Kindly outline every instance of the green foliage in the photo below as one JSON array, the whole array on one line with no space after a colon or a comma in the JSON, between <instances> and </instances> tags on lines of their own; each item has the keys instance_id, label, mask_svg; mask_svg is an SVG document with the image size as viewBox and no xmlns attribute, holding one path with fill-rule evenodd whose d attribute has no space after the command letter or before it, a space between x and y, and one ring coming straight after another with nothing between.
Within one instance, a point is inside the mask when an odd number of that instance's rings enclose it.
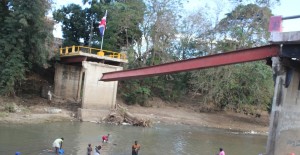
<instances>
[{"instance_id":1,"label":"green foliage","mask_svg":"<svg viewBox=\"0 0 300 155\"><path fill-rule=\"evenodd\" d=\"M47 41L52 35L51 31L53 25L48 25L49 21L45 17L45 15L50 6L50 2L46 0L18 1L9 0L5 1L1 1L1 5L0 9L1 15L0 20L0 32L1 36L0 43L0 92L3 94L15 94L15 86L26 77L24 77L26 71L32 68L33 65L44 65L46 62L46 57L49 50L46 46Z\"/></svg>"},{"instance_id":2,"label":"green foliage","mask_svg":"<svg viewBox=\"0 0 300 155\"><path fill-rule=\"evenodd\" d=\"M7 117L9 114L5 111L0 111L0 118L3 117Z\"/></svg>"},{"instance_id":3,"label":"green foliage","mask_svg":"<svg viewBox=\"0 0 300 155\"><path fill-rule=\"evenodd\" d=\"M115 2L105 8L108 10L107 27L107 29L105 33L105 42L104 46L106 49L119 50L123 47L124 47L128 48L142 38L142 33L139 27L143 20L145 5L142 0L129 0L131 1L119 2Z\"/></svg>"},{"instance_id":4,"label":"green foliage","mask_svg":"<svg viewBox=\"0 0 300 155\"><path fill-rule=\"evenodd\" d=\"M232 3L239 3L237 4L242 3L248 2L249 3L254 3L258 5L264 6L268 6L269 7L275 4L281 3L280 2L280 0L231 0Z\"/></svg>"},{"instance_id":5,"label":"green foliage","mask_svg":"<svg viewBox=\"0 0 300 155\"><path fill-rule=\"evenodd\" d=\"M90 44L95 47L100 47L101 42L102 38L100 36L98 28L98 23L104 15L106 10L108 11L107 19L106 32L105 30L103 49L116 51L120 51L123 46L128 48L138 40L140 40L142 34L139 26L143 19L143 14L145 6L142 0L133 0L121 2L115 1L88 1L84 1L84 3L88 2L92 6L84 9L80 6L75 4L71 4L58 10L54 11L53 17L57 22L61 22L63 26L62 28L63 36L65 39L63 44L66 46L75 45L80 45L82 39L84 45L88 45L90 40Z\"/></svg>"},{"instance_id":6,"label":"green foliage","mask_svg":"<svg viewBox=\"0 0 300 155\"><path fill-rule=\"evenodd\" d=\"M144 86L144 80L133 80L131 81L127 81L125 85L121 85L121 91L122 97L128 105L129 104L133 104L146 105L146 103L151 95L151 92L149 88L146 84ZM122 81L121 83L123 83Z\"/></svg>"},{"instance_id":7,"label":"green foliage","mask_svg":"<svg viewBox=\"0 0 300 155\"><path fill-rule=\"evenodd\" d=\"M266 111L270 103L270 99L273 93L273 89L272 72L269 66L266 65L262 62L254 62L250 63L240 64L235 65L227 66L216 68L193 72L192 77L191 84L193 87L194 91L204 94L204 102L212 102L216 104L220 109L224 109L226 107L232 107L236 110L243 106L247 104L256 106L260 107Z\"/></svg>"},{"instance_id":8,"label":"green foliage","mask_svg":"<svg viewBox=\"0 0 300 155\"><path fill-rule=\"evenodd\" d=\"M182 5L180 0L159 0L155 1L147 0L132 0L126 1L118 0L114 1L108 0L103 1L89 0L84 0L83 3L89 3L90 7L84 9L77 5L72 4L54 12L54 19L63 24L63 31L65 40L64 45L78 45L82 39L86 46L90 40L93 47L99 47L101 42L101 38L98 31L98 23L104 15L105 10L108 10L107 23L107 27L104 37L104 49L118 51L122 49L126 49L129 63L124 66L125 69L133 69L143 67L217 53L221 53L238 49L259 46L266 44L269 36L267 29L271 11L267 1L259 0L255 0L256 4L249 4L245 5L241 1L223 20L212 22L209 16L202 10L192 14L185 19L178 16ZM238 111L245 109L249 109L254 112L253 106L266 110L269 106L273 91L272 70L262 62L253 62L251 63L239 64L191 72L147 78L140 80L128 80L119 82L119 92L124 100L129 104L134 104L147 105L147 101L153 97L159 97L165 100L174 102L179 101L186 95L192 92L202 94L204 103L212 103L221 109L229 108ZM180 33L180 39L178 39L178 33Z\"/></svg>"},{"instance_id":9,"label":"green foliage","mask_svg":"<svg viewBox=\"0 0 300 155\"><path fill-rule=\"evenodd\" d=\"M163 19L167 17L172 20L174 13L170 11L171 5L167 4L173 0L164 1L166 12L161 8L155 8L155 2L153 1L147 3L148 10L155 11L149 14L146 11L145 18L154 17L154 21L146 23L144 31L144 35L149 35L148 41L155 45L149 47L145 54L136 53L131 49L129 53L129 68L134 68L155 65L170 61L186 59L209 54L210 53L216 53L231 51L236 49L263 45L267 42L269 35L267 29L267 25L271 12L269 8L259 6L255 4L239 5L214 27L210 26L208 19L205 19L205 13L200 11L188 17L189 20L183 22L181 29L181 37L179 42L172 40L172 35L177 32L172 29L178 25ZM228 108L238 111L245 108L252 111L251 107L255 106L265 110L269 107L273 91L272 73L270 68L261 62L253 62L197 71L149 78L135 81L124 81L120 90L123 91L123 86L127 87L127 92L123 94L127 102L136 103L141 98L145 101L147 97L152 97L156 96L168 101L180 101L187 93L194 92L202 94L204 103L212 103L221 109ZM146 88L151 92L145 97L139 90Z\"/></svg>"},{"instance_id":10,"label":"green foliage","mask_svg":"<svg viewBox=\"0 0 300 155\"><path fill-rule=\"evenodd\" d=\"M199 102L204 102L204 104L212 103L221 109L231 109L238 112L245 111L251 111L250 114L254 112L253 106L263 110L267 110L271 103L270 101L273 91L272 73L270 68L262 62L254 62L250 63L239 64L203 70L192 72L192 76L189 79L189 85L195 93L201 94L204 98ZM207 50L205 53L215 53L214 51L220 53L234 50L242 48L249 48L266 44L270 33L267 31L269 17L271 16L271 10L267 7L262 7L256 4L248 4L246 5L239 5L217 24L215 28L207 31L212 40L216 40L216 44L210 44L212 48L203 48Z\"/></svg>"},{"instance_id":11,"label":"green foliage","mask_svg":"<svg viewBox=\"0 0 300 155\"><path fill-rule=\"evenodd\" d=\"M175 102L180 100L183 96L187 94L189 84L187 83L190 75L190 73L177 73L179 74L165 75L166 76L155 77L151 78L151 89L154 95L159 97L164 100L169 101Z\"/></svg>"},{"instance_id":12,"label":"green foliage","mask_svg":"<svg viewBox=\"0 0 300 155\"><path fill-rule=\"evenodd\" d=\"M187 90L189 84L187 82L190 76L190 73L181 73L179 74L169 75L157 77L146 78L142 80L135 80L125 81L121 82L119 89L121 91L122 97L125 101L126 103L131 104L135 104L146 105L147 101L151 98L155 96L167 101L171 101L175 102L181 99L188 91L188 88Z\"/></svg>"},{"instance_id":13,"label":"green foliage","mask_svg":"<svg viewBox=\"0 0 300 155\"><path fill-rule=\"evenodd\" d=\"M270 8L266 7L261 7L256 4L248 4L246 5L238 5L232 12L228 13L226 18L222 19L218 24L216 29L221 35L223 39L218 42L223 42L230 41L231 43L235 42L235 49L257 46L259 46L267 43L267 39L269 38L268 25L271 14ZM217 48L221 49L223 48L222 44Z\"/></svg>"},{"instance_id":14,"label":"green foliage","mask_svg":"<svg viewBox=\"0 0 300 155\"><path fill-rule=\"evenodd\" d=\"M15 113L16 111L16 104L14 103L6 103L4 107L4 110L10 113Z\"/></svg>"},{"instance_id":15,"label":"green foliage","mask_svg":"<svg viewBox=\"0 0 300 155\"><path fill-rule=\"evenodd\" d=\"M58 10L53 13L53 17L57 22L61 22L63 26L62 25L63 37L65 38L63 44L65 46L80 45L80 39L84 39L84 44L86 45L88 44L89 32L89 28L88 30L91 21L86 19L88 19L88 14L87 9L82 9L80 5L72 4L71 4Z\"/></svg>"}]
</instances>

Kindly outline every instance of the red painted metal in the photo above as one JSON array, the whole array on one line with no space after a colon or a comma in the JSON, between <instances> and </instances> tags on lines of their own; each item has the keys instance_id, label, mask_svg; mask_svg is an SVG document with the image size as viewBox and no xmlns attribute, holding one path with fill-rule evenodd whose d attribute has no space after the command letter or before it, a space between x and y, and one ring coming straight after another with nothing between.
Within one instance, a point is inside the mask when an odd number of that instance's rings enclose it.
<instances>
[{"instance_id":1,"label":"red painted metal","mask_svg":"<svg viewBox=\"0 0 300 155\"><path fill-rule=\"evenodd\" d=\"M188 71L207 68L239 63L254 61L258 60L262 60L266 58L274 56L278 56L280 52L280 45L270 45L248 49L238 50L236 51L212 55L185 60L169 63L137 69L121 71L106 73L103 74L102 81L111 81L128 79L139 78L154 76L158 75L175 73L184 71Z\"/></svg>"}]
</instances>

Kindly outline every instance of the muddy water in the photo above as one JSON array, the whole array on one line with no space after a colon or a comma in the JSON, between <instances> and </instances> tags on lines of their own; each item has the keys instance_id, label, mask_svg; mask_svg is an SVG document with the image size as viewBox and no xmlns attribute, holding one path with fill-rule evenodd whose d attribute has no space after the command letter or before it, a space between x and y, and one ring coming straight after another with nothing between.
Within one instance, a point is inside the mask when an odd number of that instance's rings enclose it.
<instances>
[{"instance_id":1,"label":"muddy water","mask_svg":"<svg viewBox=\"0 0 300 155\"><path fill-rule=\"evenodd\" d=\"M93 145L100 144L104 145L101 155L131 155L131 146L134 140L138 140L141 145L140 155L215 155L219 147L223 147L227 155L256 155L265 152L265 148L267 137L259 135L249 135L225 130L213 129L209 128L180 125L157 125L151 128L146 128L126 126L120 126L97 124L92 123L68 122L62 123L53 123L26 125L16 125L0 124L0 155L14 155L16 151L21 152L21 155L51 155L50 149L55 138L64 137L63 147L65 151L65 155L85 155L87 144L90 143ZM110 142L105 144L101 143L101 136L108 133L111 133Z\"/></svg>"}]
</instances>

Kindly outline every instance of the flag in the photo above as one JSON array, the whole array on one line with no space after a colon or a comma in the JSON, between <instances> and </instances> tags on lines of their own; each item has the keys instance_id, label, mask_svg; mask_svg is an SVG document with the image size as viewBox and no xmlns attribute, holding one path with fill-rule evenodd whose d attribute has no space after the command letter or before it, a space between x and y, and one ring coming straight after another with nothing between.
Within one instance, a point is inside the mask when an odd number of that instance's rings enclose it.
<instances>
[{"instance_id":1,"label":"flag","mask_svg":"<svg viewBox=\"0 0 300 155\"><path fill-rule=\"evenodd\" d=\"M99 23L99 29L101 37L105 36L104 35L104 34L106 27L106 22L107 10L105 14L105 15Z\"/></svg>"},{"instance_id":2,"label":"flag","mask_svg":"<svg viewBox=\"0 0 300 155\"><path fill-rule=\"evenodd\" d=\"M269 28L269 32L282 32L282 16L272 16L270 17Z\"/></svg>"}]
</instances>

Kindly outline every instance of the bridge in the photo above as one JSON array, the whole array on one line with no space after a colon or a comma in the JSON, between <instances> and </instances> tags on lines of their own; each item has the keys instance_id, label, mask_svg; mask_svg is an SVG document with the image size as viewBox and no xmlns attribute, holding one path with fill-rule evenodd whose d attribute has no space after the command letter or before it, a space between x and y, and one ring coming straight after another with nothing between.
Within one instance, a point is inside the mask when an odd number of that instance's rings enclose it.
<instances>
[{"instance_id":1,"label":"bridge","mask_svg":"<svg viewBox=\"0 0 300 155\"><path fill-rule=\"evenodd\" d=\"M275 85L275 89L272 106L270 125L267 146L267 155L280 155L287 154L291 152L300 153L300 102L299 98L300 82L300 32L279 32L277 33L272 33L272 38L269 45L260 47L239 50L220 54L212 55L186 60L131 70L122 71L122 67L120 67L123 63L127 63L126 56L118 53L85 47L78 47L74 46L61 49L60 53L61 63L56 65L55 78L55 94L64 98L73 99L78 100L82 102L82 106L79 110L79 118L85 121L98 121L108 114L110 109L116 108L116 96L118 80L141 78L160 75L207 68L227 65L260 60L266 60L267 64L271 66L276 78Z\"/></svg>"}]
</instances>

